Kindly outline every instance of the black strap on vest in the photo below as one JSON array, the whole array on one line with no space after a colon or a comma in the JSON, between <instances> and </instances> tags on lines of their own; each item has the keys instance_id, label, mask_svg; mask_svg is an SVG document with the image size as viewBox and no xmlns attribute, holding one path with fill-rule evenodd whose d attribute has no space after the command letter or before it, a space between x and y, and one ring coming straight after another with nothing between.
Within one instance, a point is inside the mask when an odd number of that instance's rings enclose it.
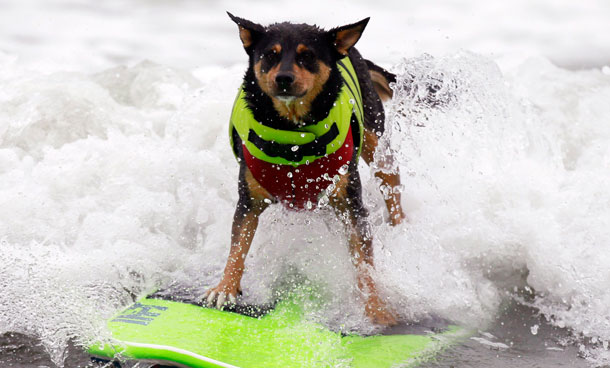
<instances>
[{"instance_id":1,"label":"black strap on vest","mask_svg":"<svg viewBox=\"0 0 610 368\"><path fill-rule=\"evenodd\" d=\"M326 148L339 134L339 129L335 121L326 133L309 143L301 145L287 144L283 144L272 141L265 140L256 134L256 132L252 129L249 130L248 141L268 156L273 157L280 157L288 161L295 162L299 162L306 156L315 156L320 157L326 155Z\"/></svg>"}]
</instances>

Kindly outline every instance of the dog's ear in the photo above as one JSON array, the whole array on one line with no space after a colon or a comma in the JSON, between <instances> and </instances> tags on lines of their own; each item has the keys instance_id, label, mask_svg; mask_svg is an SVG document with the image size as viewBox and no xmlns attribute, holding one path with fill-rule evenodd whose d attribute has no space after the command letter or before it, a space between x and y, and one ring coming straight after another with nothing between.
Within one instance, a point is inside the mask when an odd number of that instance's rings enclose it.
<instances>
[{"instance_id":1,"label":"dog's ear","mask_svg":"<svg viewBox=\"0 0 610 368\"><path fill-rule=\"evenodd\" d=\"M356 23L335 28L332 29L327 32L329 39L338 53L344 56L347 56L350 48L354 46L361 36L370 19L368 17Z\"/></svg>"},{"instance_id":2,"label":"dog's ear","mask_svg":"<svg viewBox=\"0 0 610 368\"><path fill-rule=\"evenodd\" d=\"M262 26L245 19L241 18L235 16L229 12L227 12L230 18L238 25L239 29L239 35L243 45L247 52L250 53L250 51L255 44L260 38L265 31L265 28Z\"/></svg>"}]
</instances>

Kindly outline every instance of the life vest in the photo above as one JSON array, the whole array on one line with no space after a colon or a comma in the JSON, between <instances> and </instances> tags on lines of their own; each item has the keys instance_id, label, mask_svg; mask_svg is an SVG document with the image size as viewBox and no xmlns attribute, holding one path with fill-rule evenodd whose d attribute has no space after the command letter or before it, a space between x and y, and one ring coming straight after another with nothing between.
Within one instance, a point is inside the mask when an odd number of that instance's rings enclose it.
<instances>
[{"instance_id":1,"label":"life vest","mask_svg":"<svg viewBox=\"0 0 610 368\"><path fill-rule=\"evenodd\" d=\"M346 173L351 160L359 158L363 135L363 105L361 92L357 77L350 61L348 57L338 61L337 65L343 80L343 85L333 107L322 121L289 130L276 129L266 126L255 120L253 113L248 106L242 86L235 101L229 127L231 144L237 157L238 150L235 145L238 136L241 141L244 160L256 180L272 195L290 208L299 209L310 209L316 207L320 200L324 201L325 190L341 175Z\"/></svg>"}]
</instances>

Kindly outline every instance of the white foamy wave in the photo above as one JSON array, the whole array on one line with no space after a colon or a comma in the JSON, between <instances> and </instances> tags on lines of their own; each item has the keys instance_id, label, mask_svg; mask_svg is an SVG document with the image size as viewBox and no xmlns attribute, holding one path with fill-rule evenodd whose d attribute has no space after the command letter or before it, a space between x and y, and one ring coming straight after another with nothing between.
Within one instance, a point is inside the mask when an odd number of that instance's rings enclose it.
<instances>
[{"instance_id":1,"label":"white foamy wave","mask_svg":"<svg viewBox=\"0 0 610 368\"><path fill-rule=\"evenodd\" d=\"M557 325L573 328L577 333L594 339L601 348L587 352L598 364L607 362L602 353L610 337L610 325L607 318L609 267L610 211L609 176L610 158L610 106L606 102L610 97L610 78L598 70L576 72L559 69L543 59L531 59L503 77L494 64L471 54L464 53L438 59L425 56L409 60L398 66L397 96L388 114L395 123L389 137L390 143L401 157L401 167L410 174L404 184L412 218L425 223L436 237L435 243L451 254L470 274L469 281L481 286L481 280L489 280L500 290L520 286L517 275L524 273L525 281L537 291L535 304ZM424 227L414 223L416 233Z\"/></svg>"},{"instance_id":2,"label":"white foamy wave","mask_svg":"<svg viewBox=\"0 0 610 368\"><path fill-rule=\"evenodd\" d=\"M556 159L561 163L561 175L546 207L547 219L539 229L536 245L528 248L529 283L541 294L534 304L555 324L569 327L588 339L590 343L584 348L583 355L601 365L610 363L607 347L610 340L610 322L608 318L608 306L610 302L610 194L610 106L607 102L610 97L610 77L597 70L570 72L555 67L545 60L537 59L524 64L511 74L516 94L529 101L530 109L536 110L541 130L548 131L558 147Z\"/></svg>"},{"instance_id":3,"label":"white foamy wave","mask_svg":"<svg viewBox=\"0 0 610 368\"><path fill-rule=\"evenodd\" d=\"M39 336L60 365L66 340L103 336L104 320L133 297L178 280L204 287L218 281L226 260L232 217L237 196L237 165L228 144L227 120L244 67L198 69L193 74L148 62L106 70L92 75L72 73L36 74L20 70L8 56L2 59L0 110L0 229L3 250L0 254L0 331L20 331ZM388 106L388 140L403 174L403 199L411 222L396 228L388 227L382 198L368 168L360 166L375 240L376 274L381 289L393 308L405 319L438 316L471 326L482 326L493 317L506 291L529 284L539 293L535 303L551 319L595 340L602 347L589 353L602 362L603 342L610 340L606 309L609 300L608 281L609 198L607 169L610 165L609 109L610 81L601 71L573 72L559 69L544 60L532 60L503 75L494 63L474 54L462 53L438 59L427 56L406 60L395 68L398 75L395 101ZM310 316L339 330L373 332L363 313L363 302L355 287L355 277L339 222L330 213L294 214L275 206L264 214L248 260L242 285L248 302L266 302L292 282L309 279L325 304Z\"/></svg>"},{"instance_id":4,"label":"white foamy wave","mask_svg":"<svg viewBox=\"0 0 610 368\"><path fill-rule=\"evenodd\" d=\"M98 335L104 320L133 293L145 292L183 274L183 265L193 262L203 269L202 247L212 243L222 253L231 222L216 215L232 212L236 186L233 176L235 165L230 152L215 154L212 143L219 137L226 142L226 130L219 120L204 126L204 147L197 150L180 143L183 139L170 127L193 118L190 113L205 123L208 104L214 109L215 90L209 96L198 88L199 83L187 73L148 63L143 63L131 68L117 68L92 76L62 73L47 75L23 74L17 69L2 82L13 92L2 96L2 129L0 133L0 229L2 236L0 303L3 307L0 324L3 331L18 331L38 335L59 365L65 341L72 337L85 338ZM232 99L226 98L225 106L229 108Z\"/></svg>"}]
</instances>

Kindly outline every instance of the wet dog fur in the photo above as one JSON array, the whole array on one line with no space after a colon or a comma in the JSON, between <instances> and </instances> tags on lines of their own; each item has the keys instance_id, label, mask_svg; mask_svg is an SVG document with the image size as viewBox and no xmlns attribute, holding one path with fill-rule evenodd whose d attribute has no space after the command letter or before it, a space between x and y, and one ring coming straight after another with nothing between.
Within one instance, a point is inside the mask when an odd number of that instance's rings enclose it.
<instances>
[{"instance_id":1,"label":"wet dog fur","mask_svg":"<svg viewBox=\"0 0 610 368\"><path fill-rule=\"evenodd\" d=\"M325 118L339 95L343 82L336 62L348 55L356 73L362 90L364 112L364 133L361 155L367 164L372 164L379 137L383 134L385 119L382 101L393 97L389 83L395 80L395 76L362 57L354 47L370 18L327 31L307 24L277 23L266 27L228 13L230 17L238 26L239 36L249 59L249 65L244 77L244 89L247 102L256 120L275 129L292 130L305 124L315 123ZM329 199L329 204L344 222L349 235L349 247L352 260L357 270L358 287L365 297L365 313L375 323L386 326L396 323L395 317L378 294L376 285L370 273L373 265L372 238L362 197L361 184L356 160L352 160L347 173L341 177ZM222 279L217 286L208 290L204 296L204 304L221 308L228 303L234 304L241 289L240 283L245 267L245 259L258 225L259 217L266 208L277 200L255 180L244 161L241 142L237 140L235 153L240 158L239 185L239 198L233 221L230 252ZM374 172L391 194L384 196L391 225L399 224L406 218L400 203L400 174L380 171Z\"/></svg>"}]
</instances>

